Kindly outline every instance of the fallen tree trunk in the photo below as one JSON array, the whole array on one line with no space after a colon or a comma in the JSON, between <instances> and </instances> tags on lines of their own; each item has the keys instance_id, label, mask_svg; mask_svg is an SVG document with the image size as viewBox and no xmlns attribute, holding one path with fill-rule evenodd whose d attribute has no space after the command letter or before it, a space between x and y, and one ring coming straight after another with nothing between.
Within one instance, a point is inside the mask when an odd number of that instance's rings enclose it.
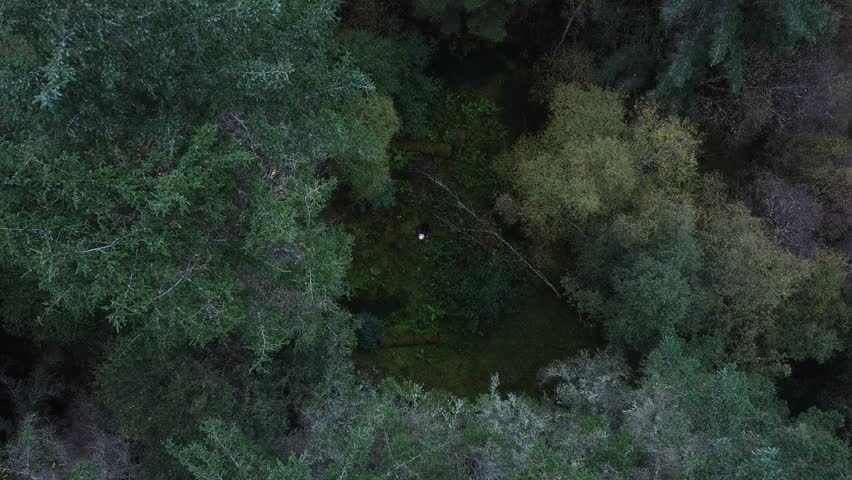
<instances>
[{"instance_id":1,"label":"fallen tree trunk","mask_svg":"<svg viewBox=\"0 0 852 480\"><path fill-rule=\"evenodd\" d=\"M435 177L425 172L420 171L421 174L443 189L447 193L452 196L455 206L475 220L478 228L467 228L454 225L450 222L444 220L450 227L462 232L472 232L490 235L494 237L498 240L519 260L524 263L529 270L533 273L554 293L557 298L562 298L560 291L551 283L549 279L506 240L499 233L496 228L490 228L486 222L475 212L465 204L461 200L448 186Z\"/></svg>"},{"instance_id":2,"label":"fallen tree trunk","mask_svg":"<svg viewBox=\"0 0 852 480\"><path fill-rule=\"evenodd\" d=\"M382 347L386 348L395 347L404 347L413 346L438 344L440 341L439 335L429 334L427 335L407 335L389 338L386 338L382 343Z\"/></svg>"}]
</instances>

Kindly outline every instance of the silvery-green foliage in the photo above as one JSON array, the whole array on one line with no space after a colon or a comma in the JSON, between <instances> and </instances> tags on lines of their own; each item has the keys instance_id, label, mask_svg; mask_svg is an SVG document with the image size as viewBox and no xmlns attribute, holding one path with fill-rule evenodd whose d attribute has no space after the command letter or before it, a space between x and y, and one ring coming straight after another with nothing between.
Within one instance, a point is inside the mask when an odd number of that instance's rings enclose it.
<instances>
[{"instance_id":1,"label":"silvery-green foliage","mask_svg":"<svg viewBox=\"0 0 852 480\"><path fill-rule=\"evenodd\" d=\"M38 411L46 402L59 398L63 392L64 386L56 375L56 369L61 360L61 354L57 351L50 351L41 357L34 365L28 376L24 379L16 379L6 374L0 369L0 387L5 387L14 405L15 413L20 418Z\"/></svg>"},{"instance_id":2,"label":"silvery-green foliage","mask_svg":"<svg viewBox=\"0 0 852 480\"><path fill-rule=\"evenodd\" d=\"M70 479L87 480L128 480L136 478L136 469L132 460L129 445L117 436L102 429L96 418L98 414L90 400L81 394L74 399L70 408L69 418L61 426L51 423L48 419L35 414L27 414L16 427L16 433L4 448L0 449L0 473L9 474L12 479L66 480Z\"/></svg>"},{"instance_id":3,"label":"silvery-green foliage","mask_svg":"<svg viewBox=\"0 0 852 480\"><path fill-rule=\"evenodd\" d=\"M9 472L14 478L27 479L61 480L70 465L70 457L69 446L59 438L55 428L43 422L35 415L28 415L19 423L17 435L2 451L2 463L0 463L0 472Z\"/></svg>"},{"instance_id":4,"label":"silvery-green foliage","mask_svg":"<svg viewBox=\"0 0 852 480\"><path fill-rule=\"evenodd\" d=\"M627 383L629 369L622 354L614 349L609 349L592 354L584 350L571 360L555 362L541 371L541 378L544 383L555 383L553 400L559 405L568 409L576 416L591 416L602 415L617 421L629 402L630 389Z\"/></svg>"},{"instance_id":5,"label":"silvery-green foliage","mask_svg":"<svg viewBox=\"0 0 852 480\"><path fill-rule=\"evenodd\" d=\"M732 365L717 370L688 355L682 340L667 336L650 355L635 386L628 384L628 370L621 355L612 351L584 355L576 362L551 365L542 376L557 383L553 401L539 401L522 395L500 394L498 376L493 376L489 392L471 403L389 380L373 387L337 371L305 410L287 459L260 458L257 473L285 467L293 478L442 478L482 480L560 478L581 480L685 478L709 480L723 478L762 479L760 473L772 472L776 478L848 478L852 463L849 448L833 435L840 416L810 412L791 421L775 400L771 383L737 371ZM230 470L225 440L215 449L210 437L207 447L196 457Z\"/></svg>"},{"instance_id":6,"label":"silvery-green foliage","mask_svg":"<svg viewBox=\"0 0 852 480\"><path fill-rule=\"evenodd\" d=\"M523 452L530 450L547 430L552 414L537 407L535 403L524 397L510 392L504 398L498 390L499 386L499 376L495 375L491 378L489 394L479 405L479 419L493 432L511 438L517 449Z\"/></svg>"}]
</instances>

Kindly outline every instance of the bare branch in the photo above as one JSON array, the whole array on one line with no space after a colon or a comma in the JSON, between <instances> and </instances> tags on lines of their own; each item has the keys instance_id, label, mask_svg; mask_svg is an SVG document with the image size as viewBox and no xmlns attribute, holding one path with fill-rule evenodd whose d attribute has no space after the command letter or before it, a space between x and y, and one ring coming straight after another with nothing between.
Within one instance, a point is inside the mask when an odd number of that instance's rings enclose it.
<instances>
[{"instance_id":1,"label":"bare branch","mask_svg":"<svg viewBox=\"0 0 852 480\"><path fill-rule=\"evenodd\" d=\"M489 228L489 224L485 221L474 211L463 202L454 191L441 181L435 177L425 172L418 171L424 176L438 186L452 197L455 206L475 220L479 228L465 228L455 227L461 231L483 233L495 237L502 244L547 286L555 294L557 298L561 298L561 293L546 276L522 255L511 243L504 239L497 230L493 228ZM453 226L452 223L442 219L448 225ZM482 245L479 241L473 240L478 244Z\"/></svg>"},{"instance_id":2,"label":"bare branch","mask_svg":"<svg viewBox=\"0 0 852 480\"><path fill-rule=\"evenodd\" d=\"M76 253L81 254L91 253L98 252L102 252L110 249L114 247L122 240L132 235L132 232L122 236L115 239L110 243L102 246L76 252Z\"/></svg>"}]
</instances>

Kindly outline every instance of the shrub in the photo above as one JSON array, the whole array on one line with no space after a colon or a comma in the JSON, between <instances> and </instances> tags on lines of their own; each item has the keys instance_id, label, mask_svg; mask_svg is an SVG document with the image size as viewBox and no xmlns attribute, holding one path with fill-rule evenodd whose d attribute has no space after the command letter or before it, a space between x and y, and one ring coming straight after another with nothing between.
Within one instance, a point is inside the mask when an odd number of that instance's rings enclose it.
<instances>
[{"instance_id":1,"label":"shrub","mask_svg":"<svg viewBox=\"0 0 852 480\"><path fill-rule=\"evenodd\" d=\"M360 326L357 332L358 348L365 351L375 351L380 345L385 335L385 329L384 322L379 318L373 314L364 312L358 315L358 319Z\"/></svg>"}]
</instances>

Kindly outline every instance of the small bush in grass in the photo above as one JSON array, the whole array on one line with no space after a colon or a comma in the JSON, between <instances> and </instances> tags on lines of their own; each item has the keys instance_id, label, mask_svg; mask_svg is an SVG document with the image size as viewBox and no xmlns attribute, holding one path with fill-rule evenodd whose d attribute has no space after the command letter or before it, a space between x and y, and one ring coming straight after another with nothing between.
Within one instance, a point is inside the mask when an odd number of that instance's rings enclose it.
<instances>
[{"instance_id":1,"label":"small bush in grass","mask_svg":"<svg viewBox=\"0 0 852 480\"><path fill-rule=\"evenodd\" d=\"M370 313L365 312L358 315L360 327L357 332L358 344L358 348L365 351L374 351L380 346L385 335L385 326L381 319Z\"/></svg>"}]
</instances>

